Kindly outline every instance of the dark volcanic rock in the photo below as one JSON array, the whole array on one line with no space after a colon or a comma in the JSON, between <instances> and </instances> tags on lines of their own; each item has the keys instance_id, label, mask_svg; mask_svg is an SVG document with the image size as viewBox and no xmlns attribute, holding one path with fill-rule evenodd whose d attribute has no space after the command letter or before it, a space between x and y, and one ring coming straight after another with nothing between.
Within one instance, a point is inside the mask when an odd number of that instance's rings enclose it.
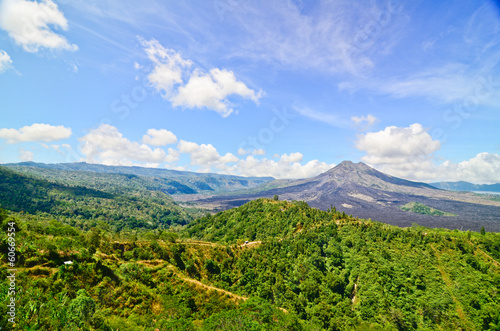
<instances>
[{"instance_id":1,"label":"dark volcanic rock","mask_svg":"<svg viewBox=\"0 0 500 331\"><path fill-rule=\"evenodd\" d=\"M362 218L375 220L399 226L409 226L413 223L429 227L438 227L478 231L483 225L487 231L500 232L500 202L491 200L469 193L452 192L439 189L424 183L410 181L394 177L380 172L362 163L353 163L349 161L345 161L330 170L313 178L297 180L279 180L264 184L257 193L252 193L229 196L218 196L197 200L200 204L217 209L226 209L241 205L248 201L261 197L271 198L275 195L279 195L280 199L293 200L304 200L314 207L325 210L332 206L349 214ZM401 210L400 206L413 201L422 203L439 210L455 214L458 216L434 216L418 214Z\"/></svg>"}]
</instances>

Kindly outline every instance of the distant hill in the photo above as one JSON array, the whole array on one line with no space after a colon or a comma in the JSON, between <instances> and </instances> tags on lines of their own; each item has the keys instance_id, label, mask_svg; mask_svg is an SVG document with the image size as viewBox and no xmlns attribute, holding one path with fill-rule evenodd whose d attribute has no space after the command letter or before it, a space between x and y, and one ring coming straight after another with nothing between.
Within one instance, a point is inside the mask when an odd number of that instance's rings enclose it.
<instances>
[{"instance_id":1,"label":"distant hill","mask_svg":"<svg viewBox=\"0 0 500 331\"><path fill-rule=\"evenodd\" d=\"M441 190L425 183L415 182L402 179L385 174L362 163L353 163L349 161L345 161L326 172L312 178L296 180L278 180L269 182L246 193L232 196L216 197L198 200L200 204L218 209L227 209L261 197L270 198L277 194L280 199L291 200L302 200L319 209L326 210L333 206L340 210L358 217L376 220L400 226L409 226L413 223L431 227L437 227L479 230L483 225L491 231L500 231L500 201L492 200L469 193L463 193ZM453 217L420 214L402 210L401 206L412 202L419 203L443 212L458 215Z\"/></svg>"},{"instance_id":2,"label":"distant hill","mask_svg":"<svg viewBox=\"0 0 500 331\"><path fill-rule=\"evenodd\" d=\"M86 229L97 224L106 225L110 230L119 231L125 229L135 229L139 228L152 229L166 229L173 225L184 225L200 214L181 207L174 202L171 197L161 192L141 191L118 192L112 193L76 185L68 185L61 182L53 182L16 172L6 167L0 166L0 207L8 210L36 215L43 213L68 221L71 225Z\"/></svg>"},{"instance_id":3,"label":"distant hill","mask_svg":"<svg viewBox=\"0 0 500 331\"><path fill-rule=\"evenodd\" d=\"M441 227L453 229L468 229L478 231L483 226L489 231L500 231L500 199L496 197L481 196L470 192L458 192L443 190L425 183L409 181L385 174L362 163L354 163L345 161L335 167L315 177L295 180L273 180L269 177L246 177L135 167L109 166L82 163L54 164L28 163L10 164L6 167L19 174L28 175L53 183L74 187L82 187L92 190L120 196L148 196L152 191L170 195L183 206L203 208L215 211L228 209L262 197L271 198L277 194L280 199L305 201L314 207L324 210L335 207L339 210L357 217L376 220L399 226L409 226L414 223L430 227ZM433 210L442 211L441 217L435 213L417 213L400 208L407 204L421 204ZM451 214L457 216L443 216Z\"/></svg>"},{"instance_id":4,"label":"distant hill","mask_svg":"<svg viewBox=\"0 0 500 331\"><path fill-rule=\"evenodd\" d=\"M494 184L474 184L469 182L461 181L456 182L441 182L431 183L430 185L440 189L450 190L457 191L467 191L472 192L470 191L489 192L500 193L500 183Z\"/></svg>"},{"instance_id":5,"label":"distant hill","mask_svg":"<svg viewBox=\"0 0 500 331\"><path fill-rule=\"evenodd\" d=\"M30 162L14 163L3 165L20 173L29 173L52 181L63 182L75 185L92 186L99 189L112 190L118 187L129 187L133 189L155 190L170 194L183 194L216 193L252 188L275 179L271 177L247 177L207 173L201 173L152 168L119 166L108 166L81 162L77 163L47 164Z\"/></svg>"}]
</instances>

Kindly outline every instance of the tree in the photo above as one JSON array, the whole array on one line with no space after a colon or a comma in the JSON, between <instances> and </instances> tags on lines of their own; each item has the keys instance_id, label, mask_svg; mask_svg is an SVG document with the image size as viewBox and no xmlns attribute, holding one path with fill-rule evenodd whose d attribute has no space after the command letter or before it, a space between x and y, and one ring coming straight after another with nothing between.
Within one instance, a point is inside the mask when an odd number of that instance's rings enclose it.
<instances>
[{"instance_id":1,"label":"tree","mask_svg":"<svg viewBox=\"0 0 500 331\"><path fill-rule=\"evenodd\" d=\"M485 235L486 232L484 226L482 226L480 232L481 235Z\"/></svg>"},{"instance_id":2,"label":"tree","mask_svg":"<svg viewBox=\"0 0 500 331\"><path fill-rule=\"evenodd\" d=\"M218 274L220 273L220 269L216 262L214 262L214 261L210 259L206 261L205 262L204 264L207 271L212 274Z\"/></svg>"},{"instance_id":3,"label":"tree","mask_svg":"<svg viewBox=\"0 0 500 331\"><path fill-rule=\"evenodd\" d=\"M90 324L94 315L96 306L95 301L89 297L84 289L80 289L77 293L77 297L71 301L68 310L68 315L69 324L82 328L83 327Z\"/></svg>"},{"instance_id":4,"label":"tree","mask_svg":"<svg viewBox=\"0 0 500 331\"><path fill-rule=\"evenodd\" d=\"M279 200L279 196L278 195L274 195L273 198L274 201L278 201Z\"/></svg>"},{"instance_id":5,"label":"tree","mask_svg":"<svg viewBox=\"0 0 500 331\"><path fill-rule=\"evenodd\" d=\"M6 210L0 208L0 223L1 223L6 219L8 218L8 214Z\"/></svg>"},{"instance_id":6,"label":"tree","mask_svg":"<svg viewBox=\"0 0 500 331\"><path fill-rule=\"evenodd\" d=\"M92 227L87 235L88 239L88 243L91 254L94 254L99 247L100 247L102 235L100 229L96 228L97 227Z\"/></svg>"}]
</instances>

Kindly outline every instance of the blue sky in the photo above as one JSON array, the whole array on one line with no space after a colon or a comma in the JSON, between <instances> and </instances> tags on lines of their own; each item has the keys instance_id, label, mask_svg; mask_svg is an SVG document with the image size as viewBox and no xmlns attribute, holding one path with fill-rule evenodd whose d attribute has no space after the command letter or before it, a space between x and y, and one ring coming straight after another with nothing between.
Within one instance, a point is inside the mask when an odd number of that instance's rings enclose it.
<instances>
[{"instance_id":1,"label":"blue sky","mask_svg":"<svg viewBox=\"0 0 500 331\"><path fill-rule=\"evenodd\" d=\"M500 11L495 1L365 1L352 3L345 1L245 1L228 0L176 2L147 0L140 2L124 0L51 1L0 0L0 163L31 161L53 163L82 161L112 165L132 165L281 178L310 177L325 171L344 160L361 161L392 175L419 181L464 180L480 183L500 182Z\"/></svg>"}]
</instances>

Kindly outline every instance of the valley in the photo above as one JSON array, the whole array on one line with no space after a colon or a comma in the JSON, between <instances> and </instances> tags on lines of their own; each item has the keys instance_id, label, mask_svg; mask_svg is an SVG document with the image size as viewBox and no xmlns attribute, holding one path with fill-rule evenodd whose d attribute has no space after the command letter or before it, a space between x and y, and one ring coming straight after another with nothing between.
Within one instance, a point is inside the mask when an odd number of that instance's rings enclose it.
<instances>
[{"instance_id":1,"label":"valley","mask_svg":"<svg viewBox=\"0 0 500 331\"><path fill-rule=\"evenodd\" d=\"M438 189L428 184L408 181L384 174L362 163L355 164L349 161L345 161L327 172L312 178L299 180L279 180L269 182L255 188L248 192L240 192L234 195L228 194L221 196L214 195L209 197L182 195L174 196L175 201L187 203L186 205L216 210L223 210L241 205L247 202L260 197L272 198L275 194L285 200L304 200L314 207L325 210L333 206L337 209L361 218L371 219L386 223L404 227L411 226L413 222L423 226L478 231L483 225L490 231L500 232L500 200L484 195L478 195L471 192L457 192ZM404 211L399 208L408 203L419 203L446 212L456 214L454 217L426 215Z\"/></svg>"},{"instance_id":2,"label":"valley","mask_svg":"<svg viewBox=\"0 0 500 331\"><path fill-rule=\"evenodd\" d=\"M61 330L65 329L96 330L341 330L364 329L374 330L495 329L499 327L500 236L486 220L489 210L492 224L496 221L497 202L473 195L449 192L388 176L364 165L345 162L326 173L311 179L291 181L269 181L234 195L230 191L218 196L200 194L167 194L159 186L148 187L156 178L147 175L52 169L47 172L33 168L0 167L0 251L5 261L8 244L6 228L14 226L16 234L17 315L16 329ZM464 223L472 228L485 226L481 232L452 229L467 214L465 206L484 214L486 219ZM350 213L364 210L368 216L376 212L397 219L392 209L402 215L399 227ZM8 291L7 264L2 264L0 292ZM0 315L6 316L7 305L1 304ZM5 319L0 319L0 328L8 327ZM206 208L224 209L213 213ZM220 183L229 180L221 176ZM456 215L440 214L449 211Z\"/></svg>"}]
</instances>

